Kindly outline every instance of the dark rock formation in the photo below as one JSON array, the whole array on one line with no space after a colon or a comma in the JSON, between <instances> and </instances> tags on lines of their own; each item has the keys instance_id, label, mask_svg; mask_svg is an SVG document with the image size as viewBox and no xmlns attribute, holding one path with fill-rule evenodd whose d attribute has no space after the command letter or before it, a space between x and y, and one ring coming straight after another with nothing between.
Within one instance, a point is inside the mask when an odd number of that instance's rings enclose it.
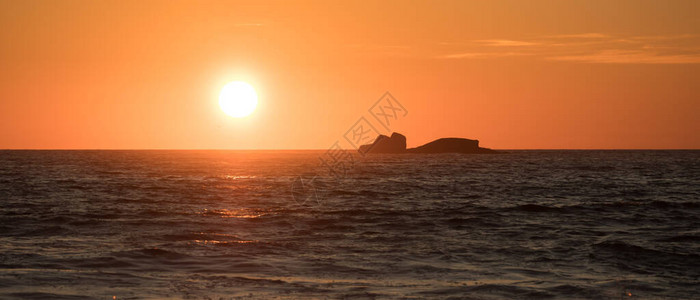
<instances>
[{"instance_id":1,"label":"dark rock formation","mask_svg":"<svg viewBox=\"0 0 700 300\"><path fill-rule=\"evenodd\" d=\"M407 149L407 152L412 153L487 153L494 152L493 150L479 147L479 141L461 138L442 138L415 148Z\"/></svg>"},{"instance_id":2,"label":"dark rock formation","mask_svg":"<svg viewBox=\"0 0 700 300\"><path fill-rule=\"evenodd\" d=\"M378 136L372 144L363 145L357 150L362 153L437 153L497 153L496 151L486 148L479 147L479 141L461 138L442 138L415 148L406 149L406 137L398 133L393 133L390 138L384 135Z\"/></svg>"},{"instance_id":3,"label":"dark rock formation","mask_svg":"<svg viewBox=\"0 0 700 300\"><path fill-rule=\"evenodd\" d=\"M363 145L357 150L363 153L402 153L406 151L406 137L401 134L394 132L389 138L385 135L379 135L372 144Z\"/></svg>"}]
</instances>

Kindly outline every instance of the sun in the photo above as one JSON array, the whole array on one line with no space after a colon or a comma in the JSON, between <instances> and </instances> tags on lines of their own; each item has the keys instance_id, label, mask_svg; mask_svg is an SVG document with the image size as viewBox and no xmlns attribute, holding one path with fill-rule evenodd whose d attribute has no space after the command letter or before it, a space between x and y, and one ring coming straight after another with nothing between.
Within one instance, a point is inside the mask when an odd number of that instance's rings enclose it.
<instances>
[{"instance_id":1,"label":"sun","mask_svg":"<svg viewBox=\"0 0 700 300\"><path fill-rule=\"evenodd\" d=\"M232 117L239 118L247 116L253 113L258 103L258 97L256 91L250 84L240 81L234 81L225 85L222 89L219 96L219 104L223 112Z\"/></svg>"}]
</instances>

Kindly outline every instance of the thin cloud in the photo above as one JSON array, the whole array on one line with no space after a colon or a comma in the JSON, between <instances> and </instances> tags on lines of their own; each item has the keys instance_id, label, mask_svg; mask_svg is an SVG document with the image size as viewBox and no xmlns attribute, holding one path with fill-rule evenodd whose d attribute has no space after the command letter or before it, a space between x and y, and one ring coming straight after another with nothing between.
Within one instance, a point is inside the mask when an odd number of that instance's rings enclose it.
<instances>
[{"instance_id":1,"label":"thin cloud","mask_svg":"<svg viewBox=\"0 0 700 300\"><path fill-rule=\"evenodd\" d=\"M527 55L531 55L527 53L516 52L512 52L490 53L486 53L480 52L482 53L472 52L466 52L464 53L460 53L444 55L439 56L436 58L445 59L461 59L476 58L497 57L520 56Z\"/></svg>"},{"instance_id":2,"label":"thin cloud","mask_svg":"<svg viewBox=\"0 0 700 300\"><path fill-rule=\"evenodd\" d=\"M688 34L657 36L623 36L600 33L579 33L540 37L526 40L497 39L477 40L462 44L452 43L439 43L452 49L451 54L435 56L440 59L478 59L496 57L521 56L530 56L552 61L562 61L586 63L643 64L695 64L700 63L700 35ZM517 51L507 51L506 49L517 49Z\"/></svg>"},{"instance_id":3,"label":"thin cloud","mask_svg":"<svg viewBox=\"0 0 700 300\"><path fill-rule=\"evenodd\" d=\"M630 39L637 40L655 40L659 41L664 40L676 40L691 39L700 37L700 35L694 34L679 34L677 35L668 35L662 36L658 35L652 36L638 36L630 37Z\"/></svg>"},{"instance_id":4,"label":"thin cloud","mask_svg":"<svg viewBox=\"0 0 700 300\"><path fill-rule=\"evenodd\" d=\"M607 50L592 54L549 57L548 60L569 61L589 63L627 64L695 64L700 63L700 55L664 55L650 52L640 51L611 50Z\"/></svg>"},{"instance_id":5,"label":"thin cloud","mask_svg":"<svg viewBox=\"0 0 700 300\"><path fill-rule=\"evenodd\" d=\"M579 34L575 34L555 35L549 37L554 38L571 38L575 39L579 38L584 39L599 39L606 38L610 37L610 35L599 33L583 33Z\"/></svg>"},{"instance_id":6,"label":"thin cloud","mask_svg":"<svg viewBox=\"0 0 700 300\"><path fill-rule=\"evenodd\" d=\"M475 41L481 43L482 43L486 45L493 46L503 46L507 47L522 46L531 46L538 45L538 43L529 42L525 41L507 40L493 39L495 40L481 40Z\"/></svg>"}]
</instances>

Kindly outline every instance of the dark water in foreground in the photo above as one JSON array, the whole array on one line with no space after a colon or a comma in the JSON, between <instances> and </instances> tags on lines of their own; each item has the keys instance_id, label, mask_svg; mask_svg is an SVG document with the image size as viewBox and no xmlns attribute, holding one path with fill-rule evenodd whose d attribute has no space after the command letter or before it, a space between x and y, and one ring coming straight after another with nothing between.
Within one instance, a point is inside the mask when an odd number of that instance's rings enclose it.
<instances>
[{"instance_id":1,"label":"dark water in foreground","mask_svg":"<svg viewBox=\"0 0 700 300\"><path fill-rule=\"evenodd\" d=\"M516 151L501 155L378 155L359 162L346 178L336 181L326 177L317 179L319 200L295 201L290 190L296 176L313 174L320 152L172 151L0 151L0 298L38 299L221 298L477 298L567 298L601 299L698 298L700 278L700 151Z\"/></svg>"}]
</instances>

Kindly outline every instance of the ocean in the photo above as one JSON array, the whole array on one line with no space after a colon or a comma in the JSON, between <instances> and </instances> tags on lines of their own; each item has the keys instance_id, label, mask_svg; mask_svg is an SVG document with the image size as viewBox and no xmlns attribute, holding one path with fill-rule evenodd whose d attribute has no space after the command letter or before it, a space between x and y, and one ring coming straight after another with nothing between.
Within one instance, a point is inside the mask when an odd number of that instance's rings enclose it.
<instances>
[{"instance_id":1,"label":"ocean","mask_svg":"<svg viewBox=\"0 0 700 300\"><path fill-rule=\"evenodd\" d=\"M407 154L354 156L354 166L330 175L319 162L325 151L133 151L0 151L0 299L258 299L350 298L365 299L540 299L698 299L700 291L700 151L506 151L502 154Z\"/></svg>"}]
</instances>

